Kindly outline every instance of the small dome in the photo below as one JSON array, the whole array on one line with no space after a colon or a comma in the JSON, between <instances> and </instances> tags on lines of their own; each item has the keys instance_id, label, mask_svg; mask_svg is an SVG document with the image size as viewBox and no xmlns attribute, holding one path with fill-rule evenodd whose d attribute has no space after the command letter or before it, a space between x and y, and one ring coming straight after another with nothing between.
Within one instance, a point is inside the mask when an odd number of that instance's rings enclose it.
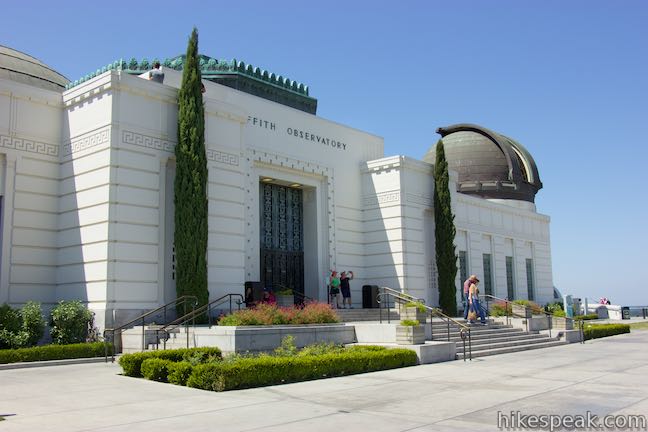
<instances>
[{"instance_id":1,"label":"small dome","mask_svg":"<svg viewBox=\"0 0 648 432\"><path fill-rule=\"evenodd\" d=\"M4 46L0 45L0 77L49 90L58 91L64 90L65 86L69 81L62 75L47 66L35 58L23 53Z\"/></svg>"},{"instance_id":2,"label":"small dome","mask_svg":"<svg viewBox=\"0 0 648 432\"><path fill-rule=\"evenodd\" d=\"M510 199L526 201L533 203L537 192L542 186L536 164L529 152L519 143L505 136L477 125L467 124L459 124L440 128L436 131L442 136L446 158L450 169L457 171L459 175L457 186L458 192L478 196L489 199ZM434 164L436 156L436 143L424 156L423 161Z\"/></svg>"}]
</instances>

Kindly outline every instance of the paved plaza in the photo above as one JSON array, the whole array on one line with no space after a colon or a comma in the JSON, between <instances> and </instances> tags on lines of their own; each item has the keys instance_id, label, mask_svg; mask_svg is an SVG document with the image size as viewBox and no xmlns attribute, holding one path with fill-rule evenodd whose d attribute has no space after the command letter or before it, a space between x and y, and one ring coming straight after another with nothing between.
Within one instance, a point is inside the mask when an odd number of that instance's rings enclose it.
<instances>
[{"instance_id":1,"label":"paved plaza","mask_svg":"<svg viewBox=\"0 0 648 432\"><path fill-rule=\"evenodd\" d=\"M611 414L648 414L648 331L638 331L630 334L552 348L483 358L470 362L456 361L353 376L248 390L216 393L120 376L121 369L115 364L87 364L0 371L0 414L15 414L0 423L0 431L251 431L256 430L289 432L294 431L480 431L497 430L497 412L518 411L522 414L584 414L588 410L600 416Z\"/></svg>"}]
</instances>

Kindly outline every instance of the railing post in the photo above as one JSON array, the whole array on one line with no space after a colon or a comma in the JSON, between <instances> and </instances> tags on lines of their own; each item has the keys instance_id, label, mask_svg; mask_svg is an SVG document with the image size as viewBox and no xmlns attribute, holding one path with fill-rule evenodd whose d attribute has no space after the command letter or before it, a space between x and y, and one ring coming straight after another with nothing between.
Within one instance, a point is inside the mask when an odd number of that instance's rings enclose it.
<instances>
[{"instance_id":1,"label":"railing post","mask_svg":"<svg viewBox=\"0 0 648 432\"><path fill-rule=\"evenodd\" d=\"M466 336L463 329L462 329L460 333L462 338L463 346L463 360L465 363L466 359Z\"/></svg>"},{"instance_id":2,"label":"railing post","mask_svg":"<svg viewBox=\"0 0 648 432\"><path fill-rule=\"evenodd\" d=\"M113 330L112 333L112 339L111 341L112 345L112 349L111 362L114 363L114 359L115 345L114 341L115 339L115 330ZM123 350L123 344L122 346L122 352Z\"/></svg>"},{"instance_id":3,"label":"railing post","mask_svg":"<svg viewBox=\"0 0 648 432\"><path fill-rule=\"evenodd\" d=\"M431 340L434 340L434 315L432 310L430 311L431 325Z\"/></svg>"},{"instance_id":4,"label":"railing post","mask_svg":"<svg viewBox=\"0 0 648 432\"><path fill-rule=\"evenodd\" d=\"M548 321L549 335L551 339L552 336L552 328L553 320L551 316L549 315L547 315Z\"/></svg>"},{"instance_id":5,"label":"railing post","mask_svg":"<svg viewBox=\"0 0 648 432\"><path fill-rule=\"evenodd\" d=\"M142 321L142 351L145 351L145 320L143 316Z\"/></svg>"},{"instance_id":6,"label":"railing post","mask_svg":"<svg viewBox=\"0 0 648 432\"><path fill-rule=\"evenodd\" d=\"M469 348L469 360L472 361L472 352L471 335L471 330L472 329L468 328L468 332Z\"/></svg>"},{"instance_id":7,"label":"railing post","mask_svg":"<svg viewBox=\"0 0 648 432\"><path fill-rule=\"evenodd\" d=\"M447 340L449 343L450 339L450 321L448 318L447 323Z\"/></svg>"},{"instance_id":8,"label":"railing post","mask_svg":"<svg viewBox=\"0 0 648 432\"><path fill-rule=\"evenodd\" d=\"M189 346L189 327L188 320L185 324L186 338L186 347L188 350ZM195 330L195 327L194 328Z\"/></svg>"}]
</instances>

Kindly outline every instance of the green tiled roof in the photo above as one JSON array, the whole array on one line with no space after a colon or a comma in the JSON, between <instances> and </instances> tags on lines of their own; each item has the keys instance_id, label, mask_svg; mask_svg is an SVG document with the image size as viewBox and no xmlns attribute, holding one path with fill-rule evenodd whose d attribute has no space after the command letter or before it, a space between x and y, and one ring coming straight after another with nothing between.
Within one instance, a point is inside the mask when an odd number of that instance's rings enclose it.
<instances>
[{"instance_id":1,"label":"green tiled roof","mask_svg":"<svg viewBox=\"0 0 648 432\"><path fill-rule=\"evenodd\" d=\"M222 76L226 74L234 74L241 75L305 96L309 96L309 88L304 84L247 64L242 61L217 59L200 54L201 73L203 78L208 79L214 76ZM158 61L165 67L177 70L183 70L185 55L169 58L162 61L157 59L150 61L145 58L139 61L133 57L128 62L122 59L109 64L68 84L65 89L72 88L109 70L122 70L130 74L140 74L151 70L154 63Z\"/></svg>"}]
</instances>

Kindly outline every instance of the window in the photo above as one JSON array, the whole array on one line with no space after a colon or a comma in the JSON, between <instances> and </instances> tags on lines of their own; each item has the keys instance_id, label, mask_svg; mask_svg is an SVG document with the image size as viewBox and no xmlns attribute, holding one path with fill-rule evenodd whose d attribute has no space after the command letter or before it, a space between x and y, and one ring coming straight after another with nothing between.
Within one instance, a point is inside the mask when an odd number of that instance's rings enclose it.
<instances>
[{"instance_id":1,"label":"window","mask_svg":"<svg viewBox=\"0 0 648 432\"><path fill-rule=\"evenodd\" d=\"M532 301L534 300L534 289L533 266L533 260L531 259L526 259L526 267L527 283L528 295L528 299Z\"/></svg>"},{"instance_id":2,"label":"window","mask_svg":"<svg viewBox=\"0 0 648 432\"><path fill-rule=\"evenodd\" d=\"M467 251L459 251L459 260L460 282L460 289L462 300L464 299L464 295L463 284L468 278L467 257Z\"/></svg>"},{"instance_id":3,"label":"window","mask_svg":"<svg viewBox=\"0 0 648 432\"><path fill-rule=\"evenodd\" d=\"M483 267L484 273L483 277L484 281L484 288L485 294L489 295L493 295L492 271L491 266L491 254L483 254Z\"/></svg>"},{"instance_id":4,"label":"window","mask_svg":"<svg viewBox=\"0 0 648 432\"><path fill-rule=\"evenodd\" d=\"M514 280L513 263L513 257L507 255L506 260L506 275L507 291L507 295L509 300L514 300L515 296Z\"/></svg>"}]
</instances>

